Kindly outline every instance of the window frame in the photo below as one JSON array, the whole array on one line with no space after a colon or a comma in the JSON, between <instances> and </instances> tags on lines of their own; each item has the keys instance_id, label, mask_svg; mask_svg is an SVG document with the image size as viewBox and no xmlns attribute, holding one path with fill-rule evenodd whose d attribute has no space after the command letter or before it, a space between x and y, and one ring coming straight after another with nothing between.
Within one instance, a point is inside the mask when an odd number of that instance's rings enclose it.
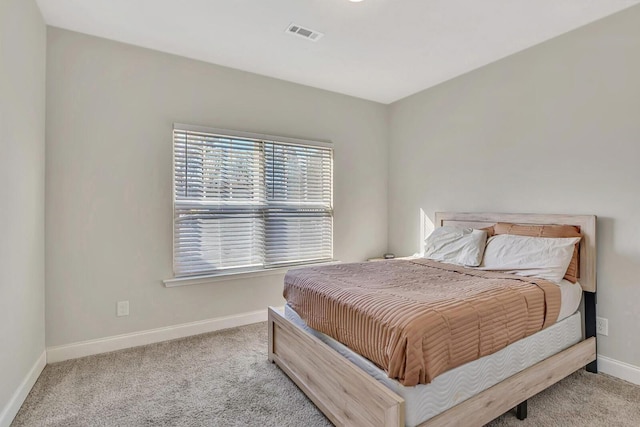
<instances>
[{"instance_id":1,"label":"window frame","mask_svg":"<svg viewBox=\"0 0 640 427\"><path fill-rule=\"evenodd\" d=\"M179 123L174 123L172 133L172 252L173 273L172 278L163 280L165 286L170 287L185 284L194 284L236 278L241 275L247 277L277 274L292 268L299 268L307 265L335 263L334 251L334 144L329 141L319 141L257 133L209 127ZM292 145L298 147L320 148L328 149L331 168L331 194L330 201L331 235L331 259L325 259L291 263L284 265L274 265L270 266L263 262L262 266L258 268L199 271L192 274L176 274L176 205L180 203L177 199L176 182L176 156L175 131L204 133L224 137L243 139L256 140L263 144L271 143ZM264 152L262 162L266 165ZM267 188L266 180L263 184L265 189Z\"/></svg>"}]
</instances>

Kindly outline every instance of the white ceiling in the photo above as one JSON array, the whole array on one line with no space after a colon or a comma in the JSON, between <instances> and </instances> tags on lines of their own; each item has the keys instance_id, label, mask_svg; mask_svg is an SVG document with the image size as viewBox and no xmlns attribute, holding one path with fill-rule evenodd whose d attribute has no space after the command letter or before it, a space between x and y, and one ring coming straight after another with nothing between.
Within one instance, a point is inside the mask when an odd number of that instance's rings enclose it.
<instances>
[{"instance_id":1,"label":"white ceiling","mask_svg":"<svg viewBox=\"0 0 640 427\"><path fill-rule=\"evenodd\" d=\"M346 0L37 0L47 23L51 25L302 84L384 103L390 103L638 3L640 0L365 0L357 4ZM325 33L318 43L287 34L283 31L292 22Z\"/></svg>"}]
</instances>

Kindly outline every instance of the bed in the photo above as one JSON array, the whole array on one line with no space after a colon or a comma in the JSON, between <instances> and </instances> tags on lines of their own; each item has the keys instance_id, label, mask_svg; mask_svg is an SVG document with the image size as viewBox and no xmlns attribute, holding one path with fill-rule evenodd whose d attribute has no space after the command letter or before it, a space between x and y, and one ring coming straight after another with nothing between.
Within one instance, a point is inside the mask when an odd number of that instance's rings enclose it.
<instances>
[{"instance_id":1,"label":"bed","mask_svg":"<svg viewBox=\"0 0 640 427\"><path fill-rule=\"evenodd\" d=\"M406 387L381 375L377 367L339 343L308 327L293 311L283 312L271 307L269 311L269 358L283 370L335 425L390 426L418 425L423 427L445 425L482 425L517 406L519 418L526 416L526 400L556 382L584 366L591 372L596 372L595 309L596 274L595 269L595 232L596 220L593 216L459 213L436 213L435 226L451 225L465 227L482 228L500 222L543 225L550 224L574 225L580 229L583 238L580 244L579 282L584 292L584 315L574 314L527 338L509 345L489 362L480 360L468 363L445 373L427 386ZM457 391L453 385L460 376L473 377L480 387L464 387ZM526 362L511 364L506 369L495 361L496 357L508 362L518 356ZM497 366L502 376L485 373L482 363ZM543 334L556 336L550 340L560 344L554 347L543 340ZM578 331L584 318L585 335ZM535 352L530 349L545 347L545 352ZM523 357L534 353L535 357Z\"/></svg>"}]
</instances>

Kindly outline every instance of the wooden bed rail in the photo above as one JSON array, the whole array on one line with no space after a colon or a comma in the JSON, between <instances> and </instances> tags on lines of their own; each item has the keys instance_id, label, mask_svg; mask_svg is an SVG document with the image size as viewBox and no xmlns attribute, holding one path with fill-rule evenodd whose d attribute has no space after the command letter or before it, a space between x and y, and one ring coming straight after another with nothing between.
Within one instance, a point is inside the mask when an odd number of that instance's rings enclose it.
<instances>
[{"instance_id":1,"label":"wooden bed rail","mask_svg":"<svg viewBox=\"0 0 640 427\"><path fill-rule=\"evenodd\" d=\"M393 427L404 426L404 418L405 414L404 399L392 392L317 338L310 335L284 318L282 313L271 307L268 314L269 340L269 360L277 364L336 426L383 427Z\"/></svg>"},{"instance_id":2,"label":"wooden bed rail","mask_svg":"<svg viewBox=\"0 0 640 427\"><path fill-rule=\"evenodd\" d=\"M512 376L477 395L457 405L420 425L420 427L463 426L482 426L514 407L588 364L595 359L595 338L589 338L526 369Z\"/></svg>"},{"instance_id":3,"label":"wooden bed rail","mask_svg":"<svg viewBox=\"0 0 640 427\"><path fill-rule=\"evenodd\" d=\"M405 405L404 400L356 366L326 344L286 319L278 309L270 307L268 323L269 339L269 360L277 364L336 426L365 426L404 427ZM419 425L418 427L463 426L481 426L510 410L546 388L595 360L596 354L595 338L591 337L520 372Z\"/></svg>"}]
</instances>

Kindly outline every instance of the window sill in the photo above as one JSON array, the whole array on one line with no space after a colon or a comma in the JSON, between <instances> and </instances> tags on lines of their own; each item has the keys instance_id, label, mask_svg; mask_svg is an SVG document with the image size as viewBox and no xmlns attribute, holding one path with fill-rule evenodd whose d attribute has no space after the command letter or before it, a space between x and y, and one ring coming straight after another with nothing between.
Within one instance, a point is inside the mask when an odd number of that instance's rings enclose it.
<instances>
[{"instance_id":1,"label":"window sill","mask_svg":"<svg viewBox=\"0 0 640 427\"><path fill-rule=\"evenodd\" d=\"M289 270L308 267L337 264L341 261L330 261L328 262L314 263L274 268L239 272L193 276L165 279L163 282L166 288L173 287L206 284L234 280L275 275L284 274Z\"/></svg>"}]
</instances>

